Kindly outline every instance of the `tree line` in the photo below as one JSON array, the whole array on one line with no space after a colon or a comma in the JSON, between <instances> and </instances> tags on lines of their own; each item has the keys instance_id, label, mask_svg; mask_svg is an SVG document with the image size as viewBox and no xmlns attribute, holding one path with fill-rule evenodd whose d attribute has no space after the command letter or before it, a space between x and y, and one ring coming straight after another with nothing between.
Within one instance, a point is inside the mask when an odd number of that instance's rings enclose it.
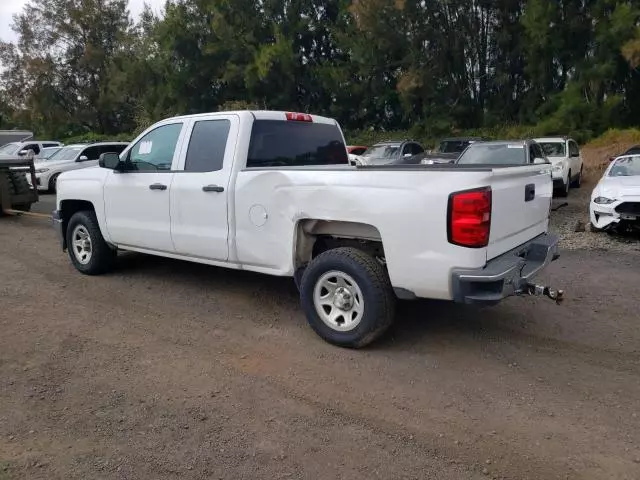
<instances>
[{"instance_id":1,"label":"tree line","mask_svg":"<svg viewBox=\"0 0 640 480\"><path fill-rule=\"evenodd\" d=\"M421 137L516 125L534 126L541 133L573 133L586 138L609 128L640 125L640 1L631 0L168 0L160 16L147 7L139 19L131 19L126 0L30 0L12 22L17 41L0 43L0 128L30 127L41 135L60 138L92 132L106 135L129 134L167 116L247 107L319 113L337 118L346 130L408 130Z\"/></svg>"}]
</instances>

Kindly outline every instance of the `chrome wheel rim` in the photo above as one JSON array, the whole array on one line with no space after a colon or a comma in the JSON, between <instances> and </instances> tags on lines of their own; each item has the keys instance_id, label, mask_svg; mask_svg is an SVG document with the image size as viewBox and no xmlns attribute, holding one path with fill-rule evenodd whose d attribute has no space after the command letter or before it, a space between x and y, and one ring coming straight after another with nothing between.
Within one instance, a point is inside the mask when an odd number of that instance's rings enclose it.
<instances>
[{"instance_id":1,"label":"chrome wheel rim","mask_svg":"<svg viewBox=\"0 0 640 480\"><path fill-rule=\"evenodd\" d=\"M72 232L72 247L74 255L77 261L83 265L89 264L92 256L92 245L91 238L87 229L84 225L77 225Z\"/></svg>"},{"instance_id":2,"label":"chrome wheel rim","mask_svg":"<svg viewBox=\"0 0 640 480\"><path fill-rule=\"evenodd\" d=\"M336 271L329 271L321 276L317 281L314 289L313 298L316 311L321 320L334 331L345 332L355 329L360 323L363 317L365 306L363 295L359 286L353 278L344 272Z\"/></svg>"}]
</instances>

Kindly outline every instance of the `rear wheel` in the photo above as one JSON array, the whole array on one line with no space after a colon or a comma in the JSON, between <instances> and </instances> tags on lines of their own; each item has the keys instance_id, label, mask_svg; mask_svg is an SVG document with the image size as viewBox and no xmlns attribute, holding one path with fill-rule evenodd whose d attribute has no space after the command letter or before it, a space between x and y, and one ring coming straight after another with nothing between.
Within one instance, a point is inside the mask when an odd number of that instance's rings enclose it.
<instances>
[{"instance_id":1,"label":"rear wheel","mask_svg":"<svg viewBox=\"0 0 640 480\"><path fill-rule=\"evenodd\" d=\"M300 286L301 302L309 324L319 336L328 342L343 347L358 348L367 345L383 334L392 323L395 316L395 296L386 271L376 259L360 250L348 247L341 247L324 252L311 261L303 274Z\"/></svg>"},{"instance_id":2,"label":"rear wheel","mask_svg":"<svg viewBox=\"0 0 640 480\"><path fill-rule=\"evenodd\" d=\"M59 176L59 173L57 173L52 176L49 181L48 187L48 191L51 193L56 193L57 185L57 180Z\"/></svg>"},{"instance_id":3,"label":"rear wheel","mask_svg":"<svg viewBox=\"0 0 640 480\"><path fill-rule=\"evenodd\" d=\"M74 214L71 218L67 227L66 236L68 253L71 261L77 270L84 274L91 275L96 275L108 272L114 266L117 253L107 244L102 235L99 227L97 219L93 211L81 211Z\"/></svg>"}]
</instances>

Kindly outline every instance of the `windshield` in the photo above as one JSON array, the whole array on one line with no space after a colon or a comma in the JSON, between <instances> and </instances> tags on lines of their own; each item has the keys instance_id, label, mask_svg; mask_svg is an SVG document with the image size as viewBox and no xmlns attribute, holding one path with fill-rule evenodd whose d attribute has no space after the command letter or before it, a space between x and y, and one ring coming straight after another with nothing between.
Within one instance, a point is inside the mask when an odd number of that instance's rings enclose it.
<instances>
[{"instance_id":1,"label":"windshield","mask_svg":"<svg viewBox=\"0 0 640 480\"><path fill-rule=\"evenodd\" d=\"M17 154L19 150L21 145L16 143L10 143L0 147L0 154L5 155L13 155Z\"/></svg>"},{"instance_id":2,"label":"windshield","mask_svg":"<svg viewBox=\"0 0 640 480\"><path fill-rule=\"evenodd\" d=\"M438 148L438 153L461 153L473 142L465 140L466 141L442 141Z\"/></svg>"},{"instance_id":3,"label":"windshield","mask_svg":"<svg viewBox=\"0 0 640 480\"><path fill-rule=\"evenodd\" d=\"M375 145L366 150L362 155L363 157L380 158L384 158L391 159L396 157L398 153L400 148L400 144L386 144L382 145Z\"/></svg>"},{"instance_id":4,"label":"windshield","mask_svg":"<svg viewBox=\"0 0 640 480\"><path fill-rule=\"evenodd\" d=\"M476 164L503 165L524 164L526 160L524 144L482 144L478 143L470 146L457 161L458 164Z\"/></svg>"},{"instance_id":5,"label":"windshield","mask_svg":"<svg viewBox=\"0 0 640 480\"><path fill-rule=\"evenodd\" d=\"M68 161L75 160L78 155L83 149L85 147L64 147L59 150L54 156L49 158L50 160L63 161Z\"/></svg>"},{"instance_id":6,"label":"windshield","mask_svg":"<svg viewBox=\"0 0 640 480\"><path fill-rule=\"evenodd\" d=\"M562 157L566 156L566 147L564 142L537 142L542 148L546 156L551 157Z\"/></svg>"},{"instance_id":7,"label":"windshield","mask_svg":"<svg viewBox=\"0 0 640 480\"><path fill-rule=\"evenodd\" d=\"M640 155L633 155L635 156L624 157L616 159L613 164L609 172L608 176L612 177L625 176L635 176L640 175Z\"/></svg>"},{"instance_id":8,"label":"windshield","mask_svg":"<svg viewBox=\"0 0 640 480\"><path fill-rule=\"evenodd\" d=\"M61 147L53 147L49 148L46 148L42 149L39 156L41 160L47 160L51 158L58 152L63 148Z\"/></svg>"}]
</instances>

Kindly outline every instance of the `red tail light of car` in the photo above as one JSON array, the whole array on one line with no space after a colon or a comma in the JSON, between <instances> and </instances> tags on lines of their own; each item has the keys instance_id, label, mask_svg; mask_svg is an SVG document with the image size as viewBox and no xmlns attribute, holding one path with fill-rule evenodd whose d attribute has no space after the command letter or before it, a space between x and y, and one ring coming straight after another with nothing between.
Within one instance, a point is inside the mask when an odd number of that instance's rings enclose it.
<instances>
[{"instance_id":1,"label":"red tail light of car","mask_svg":"<svg viewBox=\"0 0 640 480\"><path fill-rule=\"evenodd\" d=\"M486 247L489 242L491 219L492 197L491 188L485 188L453 193L449 196L448 213L448 241L453 244L471 248L479 248Z\"/></svg>"}]
</instances>

